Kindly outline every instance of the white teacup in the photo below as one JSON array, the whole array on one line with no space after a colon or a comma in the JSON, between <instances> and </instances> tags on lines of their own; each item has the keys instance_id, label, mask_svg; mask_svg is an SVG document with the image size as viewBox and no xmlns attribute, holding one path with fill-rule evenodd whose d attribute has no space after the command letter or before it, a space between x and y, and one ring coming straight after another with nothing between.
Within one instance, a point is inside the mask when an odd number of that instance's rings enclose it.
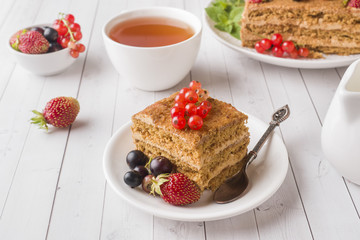
<instances>
[{"instance_id":1,"label":"white teacup","mask_svg":"<svg viewBox=\"0 0 360 240\"><path fill-rule=\"evenodd\" d=\"M181 9L166 7L152 7L127 11L120 14L110 20L104 25L102 33L106 50L111 61L116 70L135 87L147 91L158 91L167 89L172 87L179 83L189 72L195 61L200 47L202 27L200 20L196 16L191 13ZM194 35L183 41L175 44L158 47L139 47L131 46L119 43L113 40L109 37L109 33L114 26L121 22L140 17L161 17L174 19L183 22L191 27L194 31Z\"/></svg>"}]
</instances>

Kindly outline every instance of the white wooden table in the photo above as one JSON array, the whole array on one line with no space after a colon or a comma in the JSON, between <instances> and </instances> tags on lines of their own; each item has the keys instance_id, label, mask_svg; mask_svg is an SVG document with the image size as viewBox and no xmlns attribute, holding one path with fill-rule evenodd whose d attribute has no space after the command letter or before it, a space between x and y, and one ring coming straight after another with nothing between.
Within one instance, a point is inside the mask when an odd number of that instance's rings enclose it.
<instances>
[{"instance_id":1,"label":"white wooden table","mask_svg":"<svg viewBox=\"0 0 360 240\"><path fill-rule=\"evenodd\" d=\"M319 240L342 239L360 239L360 187L345 180L335 171L323 155L320 144L321 127L328 107L339 82L346 68L311 70L284 68L258 62L228 48L216 41L205 27L201 49L196 62L189 75L177 86L164 92L144 92L133 88L115 71L106 55L101 34L101 30L106 20L123 10L149 6L170 6L185 9L201 17L207 1L203 0L77 0L48 1L36 0L0 0L0 233L0 240L78 239L157 239L219 239L223 240L234 239L314 239ZM162 219L137 210L119 197L108 185L104 177L102 166L102 157L106 144L117 129L130 120L130 116L156 100L165 97L189 83L193 79L201 81L204 87L210 90L211 96L233 104L237 108L253 115L267 122L274 109L288 103L291 109L291 118L282 124L278 132L282 137L289 153L289 169L286 179L278 191L268 201L248 212L225 220L198 222L185 222ZM23 27L39 23L52 22L58 12L73 13L81 26L87 50L70 69L59 75L48 77L36 76L26 71L11 58L6 45L11 34ZM78 97L81 107L80 114L71 128L51 130L47 134L29 123L33 109L41 110L51 98L62 95Z\"/></svg>"}]
</instances>

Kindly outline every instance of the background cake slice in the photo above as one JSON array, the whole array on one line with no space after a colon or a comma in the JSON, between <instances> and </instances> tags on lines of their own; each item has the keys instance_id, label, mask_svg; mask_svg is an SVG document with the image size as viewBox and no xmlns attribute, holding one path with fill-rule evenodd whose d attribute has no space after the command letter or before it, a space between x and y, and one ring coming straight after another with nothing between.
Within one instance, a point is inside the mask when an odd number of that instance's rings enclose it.
<instances>
[{"instance_id":1,"label":"background cake slice","mask_svg":"<svg viewBox=\"0 0 360 240\"><path fill-rule=\"evenodd\" d=\"M242 165L241 159L247 154L247 147L250 142L248 128L246 125L248 117L229 104L212 98L207 99L212 105L212 109L208 115L204 120L204 124L200 130L192 130L187 127L181 130L172 127L170 111L174 104L174 99L177 93L174 94L151 105L142 111L136 114L132 118L133 126L132 124L133 139L137 149L142 151L150 157L162 156L166 157L176 165L176 171L185 174L199 186L201 190L208 189L215 190L223 181L237 172Z\"/></svg>"},{"instance_id":2,"label":"background cake slice","mask_svg":"<svg viewBox=\"0 0 360 240\"><path fill-rule=\"evenodd\" d=\"M342 0L305 0L301 1L285 0L271 0L258 3L246 2L242 20L241 38L243 46L254 48L255 43L263 38L270 38L273 33L280 33L284 39L293 41L298 45L306 47L310 50L327 54L347 55L360 53L360 9L349 6L345 7Z\"/></svg>"}]
</instances>

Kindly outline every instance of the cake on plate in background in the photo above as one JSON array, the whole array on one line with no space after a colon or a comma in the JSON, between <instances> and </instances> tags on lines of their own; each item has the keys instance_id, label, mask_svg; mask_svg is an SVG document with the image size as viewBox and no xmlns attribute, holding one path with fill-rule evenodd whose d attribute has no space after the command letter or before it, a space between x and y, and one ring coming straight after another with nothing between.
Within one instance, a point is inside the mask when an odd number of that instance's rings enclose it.
<instances>
[{"instance_id":1,"label":"cake on plate in background","mask_svg":"<svg viewBox=\"0 0 360 240\"><path fill-rule=\"evenodd\" d=\"M299 46L306 47L311 51L317 53L312 57L317 58L322 57L321 53L328 54L347 55L360 53L360 0L297 0L250 0L246 2L242 18L241 39L243 46L253 48L256 42L264 38L270 38L273 33L280 33L284 39L292 41Z\"/></svg>"}]
</instances>

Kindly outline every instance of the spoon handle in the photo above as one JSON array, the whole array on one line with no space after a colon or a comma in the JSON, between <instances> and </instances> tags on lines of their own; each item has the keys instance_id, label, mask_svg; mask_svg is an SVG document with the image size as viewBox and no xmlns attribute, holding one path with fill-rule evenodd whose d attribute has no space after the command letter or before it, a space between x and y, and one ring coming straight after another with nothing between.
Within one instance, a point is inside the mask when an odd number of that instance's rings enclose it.
<instances>
[{"instance_id":1,"label":"spoon handle","mask_svg":"<svg viewBox=\"0 0 360 240\"><path fill-rule=\"evenodd\" d=\"M269 137L271 133L272 133L276 126L280 125L279 124L272 121L269 126L265 132L259 140L253 149L247 155L245 161L246 159L247 164L246 164L247 166L251 164L254 159L256 159L257 155L257 154L260 150Z\"/></svg>"},{"instance_id":2,"label":"spoon handle","mask_svg":"<svg viewBox=\"0 0 360 240\"><path fill-rule=\"evenodd\" d=\"M257 154L260 150L269 137L271 133L272 133L276 126L277 128L278 124L279 123L275 123L271 122L269 126L262 136L259 140L257 144L255 146L252 151L256 153Z\"/></svg>"}]
</instances>

